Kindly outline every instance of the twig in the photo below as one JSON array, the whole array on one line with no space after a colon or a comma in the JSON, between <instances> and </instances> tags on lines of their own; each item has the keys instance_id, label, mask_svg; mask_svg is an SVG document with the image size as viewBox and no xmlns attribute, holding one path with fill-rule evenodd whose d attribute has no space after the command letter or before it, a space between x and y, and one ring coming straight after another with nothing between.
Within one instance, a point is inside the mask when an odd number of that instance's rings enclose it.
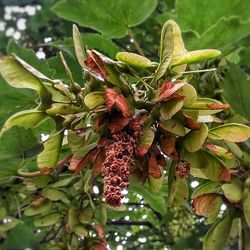
<instances>
[{"instance_id":1,"label":"twig","mask_svg":"<svg viewBox=\"0 0 250 250\"><path fill-rule=\"evenodd\" d=\"M133 38L133 43L135 46L140 55L145 56L145 55L140 46L139 45L139 44L135 38L135 37L131 29L128 29L128 35L132 40Z\"/></svg>"}]
</instances>

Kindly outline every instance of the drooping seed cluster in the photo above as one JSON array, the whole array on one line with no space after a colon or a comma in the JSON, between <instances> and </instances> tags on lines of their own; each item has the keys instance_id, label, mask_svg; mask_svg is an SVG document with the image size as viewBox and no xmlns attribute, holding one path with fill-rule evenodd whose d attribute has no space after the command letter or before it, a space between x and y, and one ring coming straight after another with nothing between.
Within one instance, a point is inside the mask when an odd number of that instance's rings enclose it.
<instances>
[{"instance_id":1,"label":"drooping seed cluster","mask_svg":"<svg viewBox=\"0 0 250 250\"><path fill-rule=\"evenodd\" d=\"M181 161L180 162L176 164L176 171L180 178L186 178L188 175L190 171L191 167L190 168L190 163L188 161L184 160L183 162L183 160Z\"/></svg>"},{"instance_id":2,"label":"drooping seed cluster","mask_svg":"<svg viewBox=\"0 0 250 250\"><path fill-rule=\"evenodd\" d=\"M132 131L124 130L115 133L110 136L103 144L102 148L105 153L105 160L102 165L102 169L101 170L104 177L104 194L106 202L113 207L117 207L121 205L121 200L123 197L122 190L128 187L128 183L130 175L130 167L133 159L132 158L136 148L138 138L140 134L140 126L133 124Z\"/></svg>"}]
</instances>

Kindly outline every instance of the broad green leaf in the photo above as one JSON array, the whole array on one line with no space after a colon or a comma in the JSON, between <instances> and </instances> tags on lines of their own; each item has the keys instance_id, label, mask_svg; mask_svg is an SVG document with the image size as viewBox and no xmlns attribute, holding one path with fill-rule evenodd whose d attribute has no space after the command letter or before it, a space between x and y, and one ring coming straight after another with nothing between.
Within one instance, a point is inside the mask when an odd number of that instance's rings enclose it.
<instances>
[{"instance_id":1,"label":"broad green leaf","mask_svg":"<svg viewBox=\"0 0 250 250\"><path fill-rule=\"evenodd\" d=\"M36 90L40 95L45 90L44 86L42 84L39 79L34 76L23 67L17 60L12 57L0 57L0 72L7 83L14 87L19 88L27 88Z\"/></svg>"},{"instance_id":2,"label":"broad green leaf","mask_svg":"<svg viewBox=\"0 0 250 250\"><path fill-rule=\"evenodd\" d=\"M26 129L15 126L2 135L0 142L0 161L1 165L0 170L0 179L7 177L16 176L18 168L26 164L29 158L37 154L43 150L43 146L39 144L36 138L30 129ZM8 164L5 163L8 162Z\"/></svg>"},{"instance_id":3,"label":"broad green leaf","mask_svg":"<svg viewBox=\"0 0 250 250\"><path fill-rule=\"evenodd\" d=\"M186 83L187 84L184 84L182 88L179 89L176 93L180 95L184 96L183 103L184 108L191 105L196 101L197 97L197 93L195 88L190 84Z\"/></svg>"},{"instance_id":4,"label":"broad green leaf","mask_svg":"<svg viewBox=\"0 0 250 250\"><path fill-rule=\"evenodd\" d=\"M162 120L168 120L172 118L172 116L176 114L181 109L183 105L183 101L179 99L173 99L162 103L160 108L160 112Z\"/></svg>"},{"instance_id":5,"label":"broad green leaf","mask_svg":"<svg viewBox=\"0 0 250 250\"><path fill-rule=\"evenodd\" d=\"M61 115L73 114L78 113L82 111L82 109L81 107L73 106L72 104L60 103L53 103L50 108L46 110L46 113L52 116Z\"/></svg>"},{"instance_id":6,"label":"broad green leaf","mask_svg":"<svg viewBox=\"0 0 250 250\"><path fill-rule=\"evenodd\" d=\"M161 171L161 175L162 174L160 178L154 178L153 176L149 175L148 180L149 185L150 189L154 192L158 192L161 188L164 181L164 177L165 177L164 173L163 168L164 167L160 166L159 167Z\"/></svg>"},{"instance_id":7,"label":"broad green leaf","mask_svg":"<svg viewBox=\"0 0 250 250\"><path fill-rule=\"evenodd\" d=\"M228 107L228 105L226 104L224 104L214 99L206 98L197 98L196 101L191 104L187 105L184 107L184 111L187 110L198 110L199 112L199 116L201 116L215 114L222 111L223 109Z\"/></svg>"},{"instance_id":8,"label":"broad green leaf","mask_svg":"<svg viewBox=\"0 0 250 250\"><path fill-rule=\"evenodd\" d=\"M160 59L159 64L155 72L155 74L151 84L156 85L157 81L162 77L163 77L167 70L171 61L174 48L174 29L173 24L174 26L175 22L171 20L170 20L166 22L162 28L161 36L160 51Z\"/></svg>"},{"instance_id":9,"label":"broad green leaf","mask_svg":"<svg viewBox=\"0 0 250 250\"><path fill-rule=\"evenodd\" d=\"M4 240L4 244L2 246L4 250L24 249L28 247L34 250L39 250L38 246L41 239L42 235L38 235L37 233L33 232L32 228L28 225L19 223L18 225L9 232L7 236Z\"/></svg>"},{"instance_id":10,"label":"broad green leaf","mask_svg":"<svg viewBox=\"0 0 250 250\"><path fill-rule=\"evenodd\" d=\"M2 134L14 126L17 126L27 128L33 128L37 126L50 117L44 112L37 110L25 110L27 111L22 111L15 114L8 119L5 123L0 133L0 136L2 136Z\"/></svg>"},{"instance_id":11,"label":"broad green leaf","mask_svg":"<svg viewBox=\"0 0 250 250\"><path fill-rule=\"evenodd\" d=\"M165 198L159 194L160 195L157 195L150 190L146 185L140 185L132 180L130 180L130 192L134 192L139 194L143 196L143 198L154 210L159 212L163 214L165 214L167 210L166 201L165 203Z\"/></svg>"},{"instance_id":12,"label":"broad green leaf","mask_svg":"<svg viewBox=\"0 0 250 250\"><path fill-rule=\"evenodd\" d=\"M180 178L177 173L175 169L175 163L173 162L171 166L169 171L168 182L168 205L169 207L178 206L182 206L188 200L189 194L188 184L186 179L184 178Z\"/></svg>"},{"instance_id":13,"label":"broad green leaf","mask_svg":"<svg viewBox=\"0 0 250 250\"><path fill-rule=\"evenodd\" d=\"M217 158L205 151L201 150L194 152L189 152L185 150L186 151L183 151L181 156L183 160L187 160L191 165L191 172L190 172L193 176L206 179L209 179L216 182L219 181L219 177L223 164L222 162L217 159Z\"/></svg>"},{"instance_id":14,"label":"broad green leaf","mask_svg":"<svg viewBox=\"0 0 250 250\"><path fill-rule=\"evenodd\" d=\"M59 91L55 89L51 83L43 82L43 84L48 91L50 92L51 96L53 102L60 103L71 103L72 100L68 97L64 95Z\"/></svg>"},{"instance_id":15,"label":"broad green leaf","mask_svg":"<svg viewBox=\"0 0 250 250\"><path fill-rule=\"evenodd\" d=\"M238 113L242 115L249 121L250 121L250 96L249 91L250 85L250 81L244 71L240 69L237 65L231 64L226 75L223 82L223 95L232 108Z\"/></svg>"},{"instance_id":16,"label":"broad green leaf","mask_svg":"<svg viewBox=\"0 0 250 250\"><path fill-rule=\"evenodd\" d=\"M88 231L83 227L79 225L78 225L74 227L74 232L77 236L82 237L86 237L88 235Z\"/></svg>"},{"instance_id":17,"label":"broad green leaf","mask_svg":"<svg viewBox=\"0 0 250 250\"><path fill-rule=\"evenodd\" d=\"M243 192L242 188L242 184L240 180L236 178L232 178L231 181L222 185L221 188L225 196L230 202L235 203L240 202L242 198Z\"/></svg>"},{"instance_id":18,"label":"broad green leaf","mask_svg":"<svg viewBox=\"0 0 250 250\"><path fill-rule=\"evenodd\" d=\"M100 1L96 0L85 0L87 1L80 0L76 1L72 0L64 0L57 3L52 7L52 11L62 18L78 23L80 26L87 27L91 28L101 33L105 36L111 38L120 38L125 36L129 28L136 26L144 21L153 11L156 8L157 2L156 0L147 0L143 1L137 0L132 1L128 0L104 0Z\"/></svg>"},{"instance_id":19,"label":"broad green leaf","mask_svg":"<svg viewBox=\"0 0 250 250\"><path fill-rule=\"evenodd\" d=\"M152 66L152 62L147 58L143 56L134 53L124 52L118 52L116 56L116 59L122 62L135 67L144 68L150 67Z\"/></svg>"},{"instance_id":20,"label":"broad green leaf","mask_svg":"<svg viewBox=\"0 0 250 250\"><path fill-rule=\"evenodd\" d=\"M24 212L25 216L32 216L44 213L45 212L49 212L51 209L51 202L46 202L44 203L38 207L30 207L26 208Z\"/></svg>"},{"instance_id":21,"label":"broad green leaf","mask_svg":"<svg viewBox=\"0 0 250 250\"><path fill-rule=\"evenodd\" d=\"M218 192L220 189L220 184L217 182L212 182L210 181L200 186L196 189L193 192L191 198L194 199L194 198L204 194L213 193L218 193Z\"/></svg>"},{"instance_id":22,"label":"broad green leaf","mask_svg":"<svg viewBox=\"0 0 250 250\"><path fill-rule=\"evenodd\" d=\"M87 137L87 135L83 137L79 136L76 132L70 131L69 131L67 136L70 149L74 156L75 157L82 158L89 152L96 147L99 137L97 134L93 133L90 133Z\"/></svg>"},{"instance_id":23,"label":"broad green leaf","mask_svg":"<svg viewBox=\"0 0 250 250\"><path fill-rule=\"evenodd\" d=\"M227 124L216 127L209 130L208 137L214 140L226 140L232 142L242 142L247 140L250 136L250 127L247 126L242 124L230 123L231 124Z\"/></svg>"},{"instance_id":24,"label":"broad green leaf","mask_svg":"<svg viewBox=\"0 0 250 250\"><path fill-rule=\"evenodd\" d=\"M83 190L85 193L88 192L91 186L90 182L92 175L92 171L89 169L88 169L85 174L83 179L84 187L83 185Z\"/></svg>"},{"instance_id":25,"label":"broad green leaf","mask_svg":"<svg viewBox=\"0 0 250 250\"><path fill-rule=\"evenodd\" d=\"M148 150L152 144L155 136L154 132L149 128L151 127L147 127L142 129L142 134L139 138L137 150L138 150L139 155L143 155L147 153Z\"/></svg>"},{"instance_id":26,"label":"broad green leaf","mask_svg":"<svg viewBox=\"0 0 250 250\"><path fill-rule=\"evenodd\" d=\"M178 120L170 119L172 120L162 121L160 122L160 126L165 130L175 134L179 136L185 136L186 132L183 124Z\"/></svg>"},{"instance_id":27,"label":"broad green leaf","mask_svg":"<svg viewBox=\"0 0 250 250\"><path fill-rule=\"evenodd\" d=\"M220 249L222 249L225 245L227 239L229 235L233 219L233 211L227 209L222 218L217 221L209 230L206 235L203 242L203 250Z\"/></svg>"},{"instance_id":28,"label":"broad green leaf","mask_svg":"<svg viewBox=\"0 0 250 250\"><path fill-rule=\"evenodd\" d=\"M93 109L100 105L106 104L105 103L104 93L102 92L92 92L90 93L84 97L84 101L85 105L90 109Z\"/></svg>"},{"instance_id":29,"label":"broad green leaf","mask_svg":"<svg viewBox=\"0 0 250 250\"><path fill-rule=\"evenodd\" d=\"M75 51L76 56L78 61L80 65L84 68L86 67L84 63L87 57L83 43L81 39L81 36L79 31L76 25L73 25L73 39Z\"/></svg>"},{"instance_id":30,"label":"broad green leaf","mask_svg":"<svg viewBox=\"0 0 250 250\"><path fill-rule=\"evenodd\" d=\"M37 162L38 168L42 169L45 168L52 168L56 167L60 154L61 150L63 137L64 135L63 130L62 132L55 130L54 130L47 141L44 142L44 150L39 154L37 158Z\"/></svg>"},{"instance_id":31,"label":"broad green leaf","mask_svg":"<svg viewBox=\"0 0 250 250\"><path fill-rule=\"evenodd\" d=\"M41 217L43 218L35 219L33 222L36 227L44 227L51 226L55 224L59 221L61 215L58 213L51 213L51 214Z\"/></svg>"},{"instance_id":32,"label":"broad green leaf","mask_svg":"<svg viewBox=\"0 0 250 250\"><path fill-rule=\"evenodd\" d=\"M79 220L79 213L78 209L74 208L75 207L70 207L70 209L68 211L68 220L67 222L70 230L73 231L76 226L80 223Z\"/></svg>"},{"instance_id":33,"label":"broad green leaf","mask_svg":"<svg viewBox=\"0 0 250 250\"><path fill-rule=\"evenodd\" d=\"M249 12L250 4L248 0L242 0L240 3L236 0L226 0L222 2L214 0L209 1L189 0L176 0L175 7L175 11L176 17L174 17L177 22L180 26L183 31L195 30L200 34L207 30L212 26L217 23L217 21L223 17L228 18L232 16L237 16L244 20L248 20L249 16ZM167 13L162 15L159 19L162 23L167 20L168 16Z\"/></svg>"},{"instance_id":34,"label":"broad green leaf","mask_svg":"<svg viewBox=\"0 0 250 250\"><path fill-rule=\"evenodd\" d=\"M250 227L250 196L249 187L247 190L247 187L244 191L243 198L243 208L245 219L249 227Z\"/></svg>"},{"instance_id":35,"label":"broad green leaf","mask_svg":"<svg viewBox=\"0 0 250 250\"><path fill-rule=\"evenodd\" d=\"M250 21L246 21L242 22L240 21L239 17L231 17L226 19L222 18L216 23L203 33L200 37L194 36L190 39L186 45L189 50L201 49L206 48L211 48L218 49L224 54L231 53L232 47L236 46L241 40L249 35ZM215 36L218 39L214 39ZM223 32L223 36L221 35Z\"/></svg>"},{"instance_id":36,"label":"broad green leaf","mask_svg":"<svg viewBox=\"0 0 250 250\"><path fill-rule=\"evenodd\" d=\"M81 211L80 212L79 217L79 221L84 224L90 224L92 220L93 215L93 211L91 207L88 207L86 208Z\"/></svg>"},{"instance_id":37,"label":"broad green leaf","mask_svg":"<svg viewBox=\"0 0 250 250\"><path fill-rule=\"evenodd\" d=\"M186 148L189 152L194 152L199 150L202 146L206 139L208 135L208 129L206 125L207 124L202 124L201 128L198 130L193 130L188 133L185 137L184 140L184 144Z\"/></svg>"},{"instance_id":38,"label":"broad green leaf","mask_svg":"<svg viewBox=\"0 0 250 250\"><path fill-rule=\"evenodd\" d=\"M54 188L47 188L49 189L45 189L43 193L43 196L52 201L58 201L60 200L66 204L70 204L70 202L65 193L61 191Z\"/></svg>"},{"instance_id":39,"label":"broad green leaf","mask_svg":"<svg viewBox=\"0 0 250 250\"><path fill-rule=\"evenodd\" d=\"M65 178L58 181L53 184L52 185L53 188L56 188L68 186L69 183L77 177L72 176L72 177Z\"/></svg>"},{"instance_id":40,"label":"broad green leaf","mask_svg":"<svg viewBox=\"0 0 250 250\"><path fill-rule=\"evenodd\" d=\"M17 56L16 59L21 61L19 61L20 64L24 63L23 67L24 65L24 67L28 64L29 64L27 70L30 69L31 71L30 73L32 74L32 70L37 71L38 75L37 77L39 78L50 77L52 78L54 76L55 70L49 66L49 65L46 60L39 59L36 54L34 50L25 48L26 47L22 47L13 41L10 41L7 48L8 50L8 54L12 54L13 53Z\"/></svg>"},{"instance_id":41,"label":"broad green leaf","mask_svg":"<svg viewBox=\"0 0 250 250\"><path fill-rule=\"evenodd\" d=\"M218 50L210 49L198 50L185 53L182 57L174 60L173 58L171 62L171 67L175 67L179 65L188 64L190 64L198 62L219 56L222 53Z\"/></svg>"},{"instance_id":42,"label":"broad green leaf","mask_svg":"<svg viewBox=\"0 0 250 250\"><path fill-rule=\"evenodd\" d=\"M22 223L24 223L20 220L10 216L7 216L4 218L8 221L6 223L2 223L0 226L0 232L5 232L10 230L16 226L17 224Z\"/></svg>"},{"instance_id":43,"label":"broad green leaf","mask_svg":"<svg viewBox=\"0 0 250 250\"><path fill-rule=\"evenodd\" d=\"M36 108L37 104L35 100L37 97L35 91L28 89L18 89L14 88L5 82L1 75L0 76L0 108L1 106L0 113L0 126L1 128L3 124L11 115L16 113L22 110L26 110Z\"/></svg>"}]
</instances>

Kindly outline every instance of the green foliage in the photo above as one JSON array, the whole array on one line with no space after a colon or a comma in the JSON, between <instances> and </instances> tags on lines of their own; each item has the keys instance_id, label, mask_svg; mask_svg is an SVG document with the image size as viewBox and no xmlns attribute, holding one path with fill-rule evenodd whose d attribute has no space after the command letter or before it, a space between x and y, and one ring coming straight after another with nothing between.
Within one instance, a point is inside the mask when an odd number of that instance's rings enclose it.
<instances>
[{"instance_id":1,"label":"green foliage","mask_svg":"<svg viewBox=\"0 0 250 250\"><path fill-rule=\"evenodd\" d=\"M248 1L233 1L149 0L145 1L41 0L35 1L23 1L22 5L38 3L41 7L32 18L24 13L12 13L12 18L27 18L27 26L18 42L9 41L5 34L0 35L0 55L11 54L0 58L0 124L2 128L0 142L0 181L1 185L0 210L0 249L23 249L29 247L33 249L106 249L107 241L111 249L123 244L124 249L162 249L166 247L173 249L202 249L210 249L235 248L240 240L249 234L249 167L250 161L249 130L249 62L248 58L250 27ZM109 183L106 172L126 154L129 148L116 157L121 141L111 142L119 132L130 136L137 130L136 147L132 154L129 185L122 205L110 203L107 197ZM2 6L21 4L17 1L4 1L0 5L0 13L4 13ZM115 175L127 183L124 173L111 172L110 176ZM38 59L35 52L45 51L46 60ZM6 29L16 25L14 20L6 20ZM107 164L107 154L113 150L112 157ZM192 185L197 179L199 187L193 190ZM222 216L221 204L226 205L226 210ZM242 244L247 250L249 242L243 240ZM79 30L74 24L72 37L72 22L79 24ZM49 136L45 141L41 141L41 136ZM207 217L205 221L195 215ZM164 26L160 33L159 22ZM45 37L52 41L46 42Z\"/></svg>"}]
</instances>

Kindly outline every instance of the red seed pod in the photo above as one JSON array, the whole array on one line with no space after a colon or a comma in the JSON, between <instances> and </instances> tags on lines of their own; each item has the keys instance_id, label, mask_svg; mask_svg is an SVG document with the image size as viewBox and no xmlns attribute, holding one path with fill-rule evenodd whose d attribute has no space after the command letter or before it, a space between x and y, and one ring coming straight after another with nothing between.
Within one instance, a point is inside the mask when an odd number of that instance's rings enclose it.
<instances>
[{"instance_id":1,"label":"red seed pod","mask_svg":"<svg viewBox=\"0 0 250 250\"><path fill-rule=\"evenodd\" d=\"M191 167L189 162L188 161L184 161L182 160L176 164L176 171L178 174L180 178L187 178L187 177L189 174Z\"/></svg>"}]
</instances>

